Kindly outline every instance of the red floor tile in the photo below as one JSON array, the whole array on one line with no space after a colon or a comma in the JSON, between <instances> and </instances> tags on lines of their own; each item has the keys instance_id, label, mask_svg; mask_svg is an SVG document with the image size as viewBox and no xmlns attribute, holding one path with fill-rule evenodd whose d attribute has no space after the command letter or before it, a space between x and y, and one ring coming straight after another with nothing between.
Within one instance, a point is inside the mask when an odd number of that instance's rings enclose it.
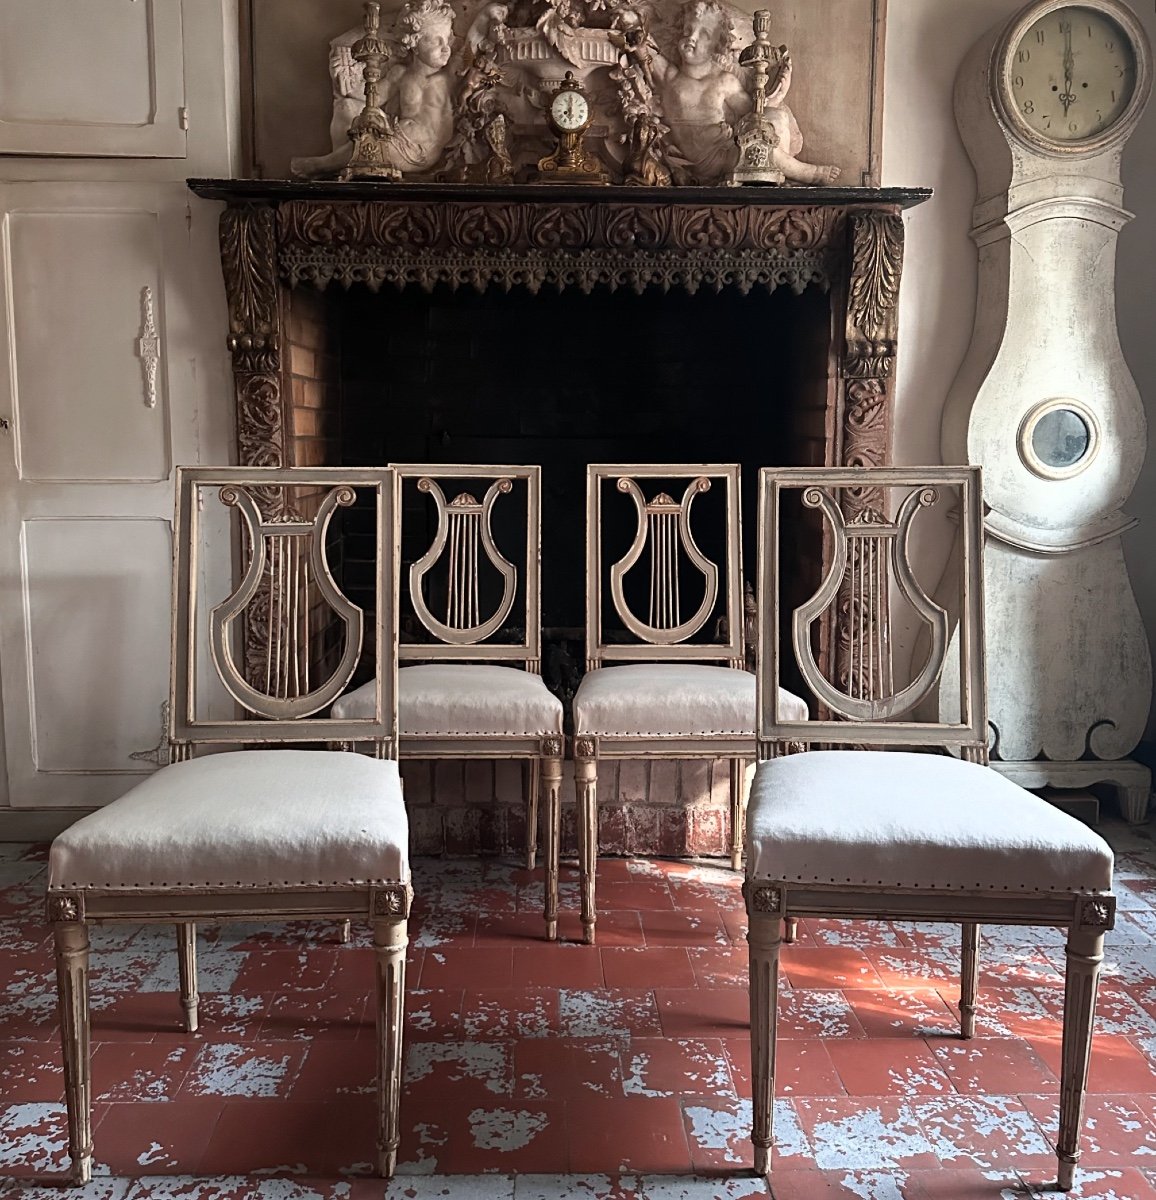
<instances>
[{"instance_id":1,"label":"red floor tile","mask_svg":"<svg viewBox=\"0 0 1156 1200\"><path fill-rule=\"evenodd\" d=\"M461 1032L469 1040L487 1040L554 1036L560 1032L558 990L545 988L521 989L501 989L467 990L464 996L461 1013Z\"/></svg>"},{"instance_id":2,"label":"red floor tile","mask_svg":"<svg viewBox=\"0 0 1156 1200\"><path fill-rule=\"evenodd\" d=\"M522 1099L533 1100L596 1096L623 1098L623 1075L620 1050L624 1043L622 1039L611 1039L554 1037L521 1040L512 1045L514 1096Z\"/></svg>"},{"instance_id":3,"label":"red floor tile","mask_svg":"<svg viewBox=\"0 0 1156 1200\"><path fill-rule=\"evenodd\" d=\"M709 988L724 987L747 988L749 975L749 960L746 943L729 945L724 947L692 948L686 951L694 968L697 985Z\"/></svg>"},{"instance_id":4,"label":"red floor tile","mask_svg":"<svg viewBox=\"0 0 1156 1200\"><path fill-rule=\"evenodd\" d=\"M696 985L696 974L686 949L679 947L624 947L602 949L602 963L606 986L612 988L690 988Z\"/></svg>"},{"instance_id":5,"label":"red floor tile","mask_svg":"<svg viewBox=\"0 0 1156 1200\"><path fill-rule=\"evenodd\" d=\"M795 988L868 988L880 986L880 979L871 961L861 949L821 946L810 947L792 945L783 947L780 957L780 972Z\"/></svg>"},{"instance_id":6,"label":"red floor tile","mask_svg":"<svg viewBox=\"0 0 1156 1200\"><path fill-rule=\"evenodd\" d=\"M842 991L826 991L815 989L788 989L780 989L778 1008L778 1035L779 1039L844 1038L864 1038L864 1030Z\"/></svg>"},{"instance_id":7,"label":"red floor tile","mask_svg":"<svg viewBox=\"0 0 1156 1200\"><path fill-rule=\"evenodd\" d=\"M605 983L600 949L595 946L557 945L543 944L539 946L518 948L513 951L513 986L520 988L542 987L559 988L602 988Z\"/></svg>"},{"instance_id":8,"label":"red floor tile","mask_svg":"<svg viewBox=\"0 0 1156 1200\"><path fill-rule=\"evenodd\" d=\"M843 992L866 1036L872 1038L906 1038L932 1036L955 1036L959 1029L958 1015L950 1009L939 993L931 989L871 989L847 988Z\"/></svg>"},{"instance_id":9,"label":"red floor tile","mask_svg":"<svg viewBox=\"0 0 1156 1200\"><path fill-rule=\"evenodd\" d=\"M64 1080L61 1062L61 1052L56 1039L42 1041L0 1042L0 1095L5 1103L45 1101L58 1102L64 1094Z\"/></svg>"},{"instance_id":10,"label":"red floor tile","mask_svg":"<svg viewBox=\"0 0 1156 1200\"><path fill-rule=\"evenodd\" d=\"M1052 1071L1026 1043L1012 1039L975 1038L964 1041L932 1043L933 1053L958 1092L993 1095L1058 1092L1059 1081Z\"/></svg>"},{"instance_id":11,"label":"red floor tile","mask_svg":"<svg viewBox=\"0 0 1156 1200\"><path fill-rule=\"evenodd\" d=\"M646 946L678 946L687 948L726 944L729 939L717 910L689 912L652 910L640 912Z\"/></svg>"},{"instance_id":12,"label":"red floor tile","mask_svg":"<svg viewBox=\"0 0 1156 1200\"><path fill-rule=\"evenodd\" d=\"M1085 1102L1085 1120L1080 1142L1082 1166L1120 1166L1144 1162L1156 1163L1156 1129L1147 1114L1133 1098L1126 1096L1103 1096L1089 1095ZM1039 1125L1044 1136L1053 1142L1057 1136L1059 1117L1058 1097L1054 1095L1040 1096L1025 1095L1022 1101Z\"/></svg>"},{"instance_id":13,"label":"red floor tile","mask_svg":"<svg viewBox=\"0 0 1156 1200\"><path fill-rule=\"evenodd\" d=\"M683 1127L683 1117L678 1099L629 1097L613 1100L593 1096L567 1100L565 1118L568 1136L569 1169L574 1172L603 1171L625 1171L660 1174L688 1173L691 1167L691 1157Z\"/></svg>"},{"instance_id":14,"label":"red floor tile","mask_svg":"<svg viewBox=\"0 0 1156 1200\"><path fill-rule=\"evenodd\" d=\"M559 995L560 1028L565 1036L594 1038L656 1036L664 1032L654 992L644 989L608 989L563 990Z\"/></svg>"},{"instance_id":15,"label":"red floor tile","mask_svg":"<svg viewBox=\"0 0 1156 1200\"><path fill-rule=\"evenodd\" d=\"M115 1041L98 1043L92 1054L92 1079L94 1100L110 1102L153 1101L170 1101L177 1095L201 1047L194 1037L181 1044L155 1042L141 1043Z\"/></svg>"},{"instance_id":16,"label":"red floor tile","mask_svg":"<svg viewBox=\"0 0 1156 1200\"><path fill-rule=\"evenodd\" d=\"M513 951L510 947L485 945L472 947L432 948L426 951L423 961L420 985L423 989L459 989L507 988L513 986Z\"/></svg>"},{"instance_id":17,"label":"red floor tile","mask_svg":"<svg viewBox=\"0 0 1156 1200\"><path fill-rule=\"evenodd\" d=\"M668 1037L726 1037L749 1036L750 1025L749 1000L746 994L735 989L660 989L655 992L661 1017L663 1034Z\"/></svg>"},{"instance_id":18,"label":"red floor tile","mask_svg":"<svg viewBox=\"0 0 1156 1200\"><path fill-rule=\"evenodd\" d=\"M217 1128L225 1120L221 1103L218 1099L180 1099L161 1104L119 1103L108 1105L94 1132L95 1158L115 1176L217 1173L216 1169L206 1166L204 1154ZM260 1141L254 1129L249 1131L255 1147ZM253 1170L253 1164L234 1168L240 1170Z\"/></svg>"},{"instance_id":19,"label":"red floor tile","mask_svg":"<svg viewBox=\"0 0 1156 1200\"><path fill-rule=\"evenodd\" d=\"M775 1073L775 1094L782 1097L805 1096L836 1096L845 1094L845 1089L829 1053L827 1042L819 1039L803 1040L781 1039L777 1043ZM739 1096L748 1099L751 1095L751 1044L749 1040L735 1039L725 1043L732 1079Z\"/></svg>"},{"instance_id":20,"label":"red floor tile","mask_svg":"<svg viewBox=\"0 0 1156 1200\"><path fill-rule=\"evenodd\" d=\"M1117 1035L1096 1035L1093 1040L1088 1086L1089 1093L1108 1094L1156 1093L1156 1073L1151 1062L1139 1048L1128 1039ZM1058 1027L1053 1037L1028 1036L1025 1040L1058 1078L1060 1070L1061 1058L1060 1032Z\"/></svg>"},{"instance_id":21,"label":"red floor tile","mask_svg":"<svg viewBox=\"0 0 1156 1200\"><path fill-rule=\"evenodd\" d=\"M955 1090L935 1055L923 1040L902 1041L895 1039L857 1041L832 1039L828 1045L829 1054L847 1093L854 1096L911 1095L924 1093L941 1095L953 1094Z\"/></svg>"},{"instance_id":22,"label":"red floor tile","mask_svg":"<svg viewBox=\"0 0 1156 1200\"><path fill-rule=\"evenodd\" d=\"M633 1038L622 1054L623 1090L627 1096L659 1097L666 1096L729 1098L736 1094L723 1041L718 1039L660 1037L656 1038Z\"/></svg>"}]
</instances>

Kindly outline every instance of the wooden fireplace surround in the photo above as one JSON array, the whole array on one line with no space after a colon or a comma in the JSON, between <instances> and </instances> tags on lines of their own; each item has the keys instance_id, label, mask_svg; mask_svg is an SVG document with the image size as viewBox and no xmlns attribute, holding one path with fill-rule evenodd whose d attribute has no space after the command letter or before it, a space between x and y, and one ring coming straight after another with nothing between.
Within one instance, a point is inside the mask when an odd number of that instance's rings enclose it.
<instances>
[{"instance_id":1,"label":"wooden fireplace surround","mask_svg":"<svg viewBox=\"0 0 1156 1200\"><path fill-rule=\"evenodd\" d=\"M298 444L289 433L288 292L297 285L406 286L573 288L717 290L817 286L830 292L834 337L829 360L822 465L857 467L890 464L897 312L904 248L903 210L929 198L930 189L814 188L630 188L524 185L494 186L191 179L188 186L200 197L225 201L220 238L235 388L238 461L240 465L298 466ZM849 520L874 502L865 490L846 499ZM843 646L847 630L839 628L834 643L844 678Z\"/></svg>"}]
</instances>

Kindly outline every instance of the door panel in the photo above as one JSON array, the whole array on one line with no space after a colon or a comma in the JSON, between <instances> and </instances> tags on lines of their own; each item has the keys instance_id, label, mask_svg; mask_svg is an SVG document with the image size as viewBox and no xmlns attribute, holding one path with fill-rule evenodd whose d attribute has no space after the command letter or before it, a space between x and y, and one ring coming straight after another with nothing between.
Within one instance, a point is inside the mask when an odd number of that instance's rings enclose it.
<instances>
[{"instance_id":1,"label":"door panel","mask_svg":"<svg viewBox=\"0 0 1156 1200\"><path fill-rule=\"evenodd\" d=\"M162 740L161 706L167 695L171 574L172 464L199 461L196 412L207 356L189 334L174 353L172 329L190 330L189 313L205 306L202 279L216 264L204 256L208 230L191 233L185 190L181 184L0 184L0 330L5 345L0 360L0 455L0 675L10 804L15 807L88 807L119 797L155 765L147 754ZM152 294L158 353L155 407L149 407L144 366L137 354L146 286Z\"/></svg>"},{"instance_id":2,"label":"door panel","mask_svg":"<svg viewBox=\"0 0 1156 1200\"><path fill-rule=\"evenodd\" d=\"M103 0L82 4L72 0L9 0L0 6L0 152L26 154L164 157L182 158L186 152L186 135L181 123L181 108L185 103L182 26L179 0Z\"/></svg>"},{"instance_id":3,"label":"door panel","mask_svg":"<svg viewBox=\"0 0 1156 1200\"><path fill-rule=\"evenodd\" d=\"M8 231L12 292L19 300L10 313L9 340L14 350L12 394L20 478L41 481L160 481L170 476L166 374L162 360L151 382L138 346L150 319L164 346L161 265L162 261L159 213L146 211L80 211L66 207L53 211L23 211L10 214Z\"/></svg>"},{"instance_id":4,"label":"door panel","mask_svg":"<svg viewBox=\"0 0 1156 1200\"><path fill-rule=\"evenodd\" d=\"M169 585L157 564L168 564L171 552L171 522L159 519L61 518L26 520L23 530L21 591L23 595L24 638L28 649L35 769L41 775L68 772L123 774L150 769L130 756L157 743L160 709L166 697L164 673L138 669L137 664L165 663L169 645Z\"/></svg>"}]
</instances>

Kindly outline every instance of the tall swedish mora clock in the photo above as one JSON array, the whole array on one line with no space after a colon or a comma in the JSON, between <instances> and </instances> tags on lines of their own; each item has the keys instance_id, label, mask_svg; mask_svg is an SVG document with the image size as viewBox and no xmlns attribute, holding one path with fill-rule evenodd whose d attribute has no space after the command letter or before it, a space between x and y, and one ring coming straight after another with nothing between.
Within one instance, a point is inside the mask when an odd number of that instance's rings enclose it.
<instances>
[{"instance_id":1,"label":"tall swedish mora clock","mask_svg":"<svg viewBox=\"0 0 1156 1200\"><path fill-rule=\"evenodd\" d=\"M979 292L973 340L947 400L942 429L943 461L982 465L988 515L985 560L988 676L993 765L1028 786L1078 787L1100 781L1116 783L1128 818L1142 820L1151 785L1147 770L1125 759L1143 735L1153 692L1150 651L1124 563L1120 537L1135 524L1123 511L1145 458L1147 429L1140 396L1119 347L1115 308L1115 263L1118 232L1131 217L1123 206L1120 157L1149 97L1152 53L1138 19L1121 0L1035 0L981 39L961 65L955 91L956 118L978 180L972 235L979 252ZM945 676L940 706L954 704L959 682Z\"/></svg>"}]
</instances>

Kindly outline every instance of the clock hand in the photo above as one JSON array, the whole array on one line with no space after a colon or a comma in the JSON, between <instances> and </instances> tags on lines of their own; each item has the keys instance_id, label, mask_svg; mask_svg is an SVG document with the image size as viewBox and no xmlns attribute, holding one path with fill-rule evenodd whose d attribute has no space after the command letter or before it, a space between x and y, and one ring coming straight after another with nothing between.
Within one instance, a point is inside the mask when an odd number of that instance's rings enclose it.
<instances>
[{"instance_id":1,"label":"clock hand","mask_svg":"<svg viewBox=\"0 0 1156 1200\"><path fill-rule=\"evenodd\" d=\"M1064 80L1064 92L1060 98L1063 103L1065 118L1068 114L1069 109L1075 98L1073 91L1074 58L1071 27L1069 22L1064 34L1065 41L1063 58Z\"/></svg>"}]
</instances>

